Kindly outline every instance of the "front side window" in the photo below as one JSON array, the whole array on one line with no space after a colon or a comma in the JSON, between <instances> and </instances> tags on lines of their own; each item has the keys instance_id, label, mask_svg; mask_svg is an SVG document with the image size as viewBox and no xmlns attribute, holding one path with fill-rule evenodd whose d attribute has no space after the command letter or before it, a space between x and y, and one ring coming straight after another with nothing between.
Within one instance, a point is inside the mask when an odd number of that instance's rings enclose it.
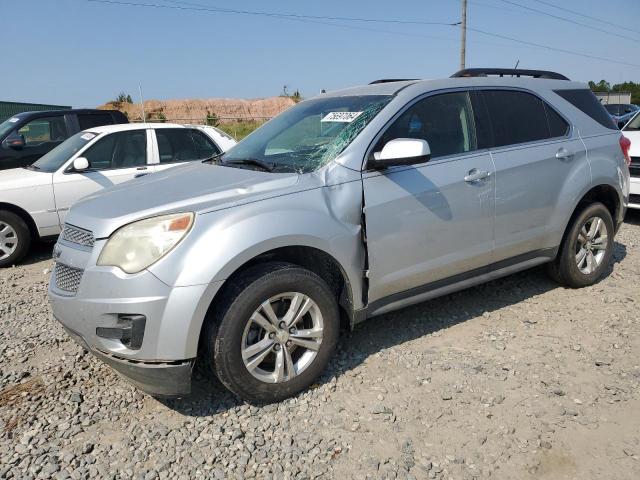
<instances>
[{"instance_id":1,"label":"front side window","mask_svg":"<svg viewBox=\"0 0 640 480\"><path fill-rule=\"evenodd\" d=\"M182 128L162 128L155 131L158 144L159 156L160 163L166 163L188 161L199 159L198 151L194 142L190 129Z\"/></svg>"},{"instance_id":2,"label":"front side window","mask_svg":"<svg viewBox=\"0 0 640 480\"><path fill-rule=\"evenodd\" d=\"M302 102L284 112L255 131L223 155L220 160L222 164L233 166L242 166L242 162L257 161L272 166L274 172L289 172L306 173L318 169L336 158L360 133L365 127L387 104L393 98L386 95L346 96L319 98ZM247 163L245 168L251 168L251 164Z\"/></svg>"},{"instance_id":3,"label":"front side window","mask_svg":"<svg viewBox=\"0 0 640 480\"><path fill-rule=\"evenodd\" d=\"M48 117L38 118L30 121L21 127L17 132L24 137L26 146L36 146L50 142L61 142L67 139L67 131L64 116Z\"/></svg>"},{"instance_id":4,"label":"front side window","mask_svg":"<svg viewBox=\"0 0 640 480\"><path fill-rule=\"evenodd\" d=\"M404 138L425 139L429 144L432 158L465 153L477 148L471 103L468 92L457 92L431 96L419 101L402 113L384 133L373 150L374 154L381 151L385 144L393 139Z\"/></svg>"},{"instance_id":5,"label":"front side window","mask_svg":"<svg viewBox=\"0 0 640 480\"><path fill-rule=\"evenodd\" d=\"M86 157L92 170L99 170L129 168L146 165L146 130L136 130L109 134L99 140L85 152L82 156Z\"/></svg>"}]
</instances>

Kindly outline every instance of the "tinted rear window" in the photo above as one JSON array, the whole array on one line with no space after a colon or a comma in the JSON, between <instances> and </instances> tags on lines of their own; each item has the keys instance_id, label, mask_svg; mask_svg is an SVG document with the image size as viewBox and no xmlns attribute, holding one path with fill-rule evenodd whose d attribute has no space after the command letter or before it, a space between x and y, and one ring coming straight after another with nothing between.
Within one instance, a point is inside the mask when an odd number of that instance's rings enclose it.
<instances>
[{"instance_id":1,"label":"tinted rear window","mask_svg":"<svg viewBox=\"0 0 640 480\"><path fill-rule=\"evenodd\" d=\"M78 119L80 130L84 130L99 126L109 125L114 123L112 118L110 114L107 113L103 114L78 114Z\"/></svg>"},{"instance_id":2,"label":"tinted rear window","mask_svg":"<svg viewBox=\"0 0 640 480\"><path fill-rule=\"evenodd\" d=\"M493 129L493 145L497 147L546 139L550 137L549 127L543 101L534 95L524 92L506 91L482 91Z\"/></svg>"},{"instance_id":3,"label":"tinted rear window","mask_svg":"<svg viewBox=\"0 0 640 480\"><path fill-rule=\"evenodd\" d=\"M608 129L617 130L617 128L610 116L594 94L589 89L571 89L569 90L555 90L556 95L557 94L597 122Z\"/></svg>"}]
</instances>

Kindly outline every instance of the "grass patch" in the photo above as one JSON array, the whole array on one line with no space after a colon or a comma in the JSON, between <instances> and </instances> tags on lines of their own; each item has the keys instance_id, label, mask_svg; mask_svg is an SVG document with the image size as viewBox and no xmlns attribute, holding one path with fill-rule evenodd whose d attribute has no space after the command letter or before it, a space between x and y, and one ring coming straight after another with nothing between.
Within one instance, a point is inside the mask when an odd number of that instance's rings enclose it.
<instances>
[{"instance_id":1,"label":"grass patch","mask_svg":"<svg viewBox=\"0 0 640 480\"><path fill-rule=\"evenodd\" d=\"M238 141L244 138L264 123L264 121L252 120L238 120L240 121L225 122L218 124L217 127L221 130L234 137Z\"/></svg>"}]
</instances>

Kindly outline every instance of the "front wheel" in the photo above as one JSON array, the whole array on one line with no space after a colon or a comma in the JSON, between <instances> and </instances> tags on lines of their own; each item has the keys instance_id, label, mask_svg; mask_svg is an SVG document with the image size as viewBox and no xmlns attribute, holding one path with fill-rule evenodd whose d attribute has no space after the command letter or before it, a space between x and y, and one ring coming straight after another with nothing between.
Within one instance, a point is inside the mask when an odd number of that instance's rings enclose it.
<instances>
[{"instance_id":1,"label":"front wheel","mask_svg":"<svg viewBox=\"0 0 640 480\"><path fill-rule=\"evenodd\" d=\"M594 284L602 277L612 258L613 248L614 224L609 210L601 203L594 203L587 206L573 218L556 259L550 266L550 272L554 278L562 284L572 288L580 288Z\"/></svg>"},{"instance_id":2,"label":"front wheel","mask_svg":"<svg viewBox=\"0 0 640 480\"><path fill-rule=\"evenodd\" d=\"M339 313L336 299L324 281L312 272L291 264L271 263L249 269L220 299L221 306L208 324L205 336L207 359L221 382L235 394L249 402L268 403L279 401L296 394L311 385L326 367L335 348L339 330Z\"/></svg>"},{"instance_id":3,"label":"front wheel","mask_svg":"<svg viewBox=\"0 0 640 480\"><path fill-rule=\"evenodd\" d=\"M4 210L0 210L0 267L6 267L14 265L22 259L28 251L31 241L31 235L28 226L22 218L12 212Z\"/></svg>"}]
</instances>

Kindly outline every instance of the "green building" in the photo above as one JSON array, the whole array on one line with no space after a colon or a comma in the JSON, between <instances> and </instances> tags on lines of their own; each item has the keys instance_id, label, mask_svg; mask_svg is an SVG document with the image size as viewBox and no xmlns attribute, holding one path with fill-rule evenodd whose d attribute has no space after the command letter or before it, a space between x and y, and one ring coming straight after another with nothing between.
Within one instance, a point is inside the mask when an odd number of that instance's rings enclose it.
<instances>
[{"instance_id":1,"label":"green building","mask_svg":"<svg viewBox=\"0 0 640 480\"><path fill-rule=\"evenodd\" d=\"M72 107L70 106L52 105L28 103L14 102L0 101L0 122L2 122L14 115L18 113L29 111L56 110L65 109L69 109Z\"/></svg>"}]
</instances>

